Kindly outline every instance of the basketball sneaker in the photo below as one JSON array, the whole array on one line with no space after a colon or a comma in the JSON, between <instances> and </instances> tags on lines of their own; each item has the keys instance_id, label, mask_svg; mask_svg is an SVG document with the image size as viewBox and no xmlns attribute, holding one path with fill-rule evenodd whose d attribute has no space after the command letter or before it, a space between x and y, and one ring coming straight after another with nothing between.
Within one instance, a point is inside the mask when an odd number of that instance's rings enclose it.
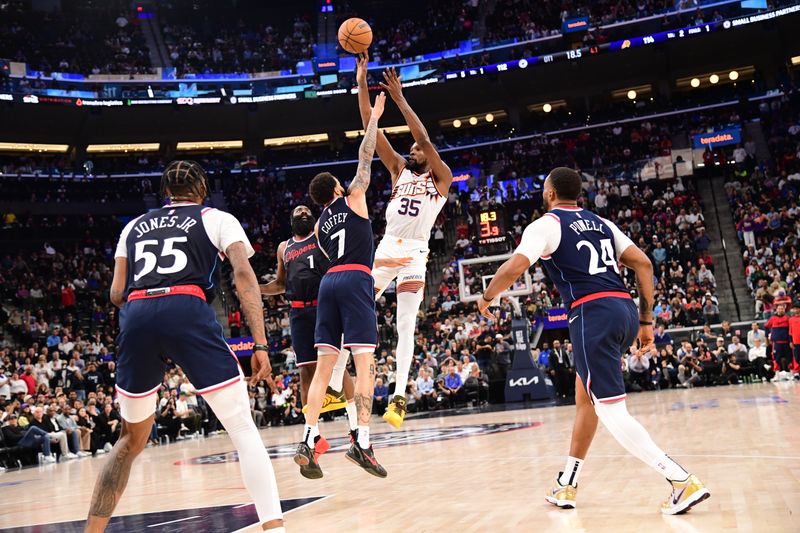
<instances>
[{"instance_id":1,"label":"basketball sneaker","mask_svg":"<svg viewBox=\"0 0 800 533\"><path fill-rule=\"evenodd\" d=\"M350 430L349 433L350 443L351 445L355 443L357 439L357 429L355 430Z\"/></svg>"},{"instance_id":2,"label":"basketball sneaker","mask_svg":"<svg viewBox=\"0 0 800 533\"><path fill-rule=\"evenodd\" d=\"M560 472L557 478L555 486L546 493L545 498L548 502L560 508L571 509L576 508L577 486L569 485L562 485L559 480L562 473Z\"/></svg>"},{"instance_id":3,"label":"basketball sneaker","mask_svg":"<svg viewBox=\"0 0 800 533\"><path fill-rule=\"evenodd\" d=\"M320 414L340 409L346 408L347 402L343 392L337 392L329 386L327 389L326 393L320 413ZM304 405L301 410L303 414L307 413L308 406Z\"/></svg>"},{"instance_id":4,"label":"basketball sneaker","mask_svg":"<svg viewBox=\"0 0 800 533\"><path fill-rule=\"evenodd\" d=\"M385 413L384 412L383 419L395 428L400 428L404 420L407 409L407 401L405 397L395 394L389 403Z\"/></svg>"},{"instance_id":5,"label":"basketball sneaker","mask_svg":"<svg viewBox=\"0 0 800 533\"><path fill-rule=\"evenodd\" d=\"M704 500L710 497L710 493L702 482L694 475L690 475L685 481L670 481L672 488L672 492L669 498L662 503L661 510L662 514L673 515L682 514L688 511L691 507Z\"/></svg>"},{"instance_id":6,"label":"basketball sneaker","mask_svg":"<svg viewBox=\"0 0 800 533\"><path fill-rule=\"evenodd\" d=\"M326 452L327 452L330 446L326 439L318 435L315 439L315 445L313 451L306 442L301 442L298 447L294 456L294 462L300 466L300 474L309 479L318 479L323 477L323 473L318 461L319 457Z\"/></svg>"},{"instance_id":7,"label":"basketball sneaker","mask_svg":"<svg viewBox=\"0 0 800 533\"><path fill-rule=\"evenodd\" d=\"M387 472L376 460L372 446L364 450L358 443L356 439L349 449L346 454L347 459L358 465L371 474L377 477L384 478L388 476Z\"/></svg>"}]
</instances>

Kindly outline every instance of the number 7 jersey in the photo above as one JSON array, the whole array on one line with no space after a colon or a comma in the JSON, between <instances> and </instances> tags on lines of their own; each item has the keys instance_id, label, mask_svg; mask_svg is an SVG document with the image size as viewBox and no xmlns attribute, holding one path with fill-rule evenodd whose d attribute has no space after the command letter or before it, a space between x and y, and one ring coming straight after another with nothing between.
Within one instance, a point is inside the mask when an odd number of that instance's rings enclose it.
<instances>
[{"instance_id":1,"label":"number 7 jersey","mask_svg":"<svg viewBox=\"0 0 800 533\"><path fill-rule=\"evenodd\" d=\"M393 189L386 211L387 226L385 232L387 236L398 238L418 240L427 242L430 238L430 234L437 217L448 199L437 190L434 180L433 174L429 171L419 175L404 167L400 173Z\"/></svg>"},{"instance_id":2,"label":"number 7 jersey","mask_svg":"<svg viewBox=\"0 0 800 533\"><path fill-rule=\"evenodd\" d=\"M515 252L527 256L533 265L536 259L541 258L546 271L558 290L567 308L576 300L591 294L607 292L628 292L620 275L619 260L622 254L633 242L614 224L589 211L579 208L561 208L557 207L532 223L526 228L520 245Z\"/></svg>"},{"instance_id":3,"label":"number 7 jersey","mask_svg":"<svg viewBox=\"0 0 800 533\"><path fill-rule=\"evenodd\" d=\"M203 290L209 303L213 300L218 284L220 265L229 246L236 242L243 242L248 256L252 256L254 251L241 225L233 215L219 210L192 203L180 203L153 210L129 222L122 231L114 256L127 258L128 265L127 274L126 294L133 290L169 287L179 285L197 285Z\"/></svg>"}]
</instances>

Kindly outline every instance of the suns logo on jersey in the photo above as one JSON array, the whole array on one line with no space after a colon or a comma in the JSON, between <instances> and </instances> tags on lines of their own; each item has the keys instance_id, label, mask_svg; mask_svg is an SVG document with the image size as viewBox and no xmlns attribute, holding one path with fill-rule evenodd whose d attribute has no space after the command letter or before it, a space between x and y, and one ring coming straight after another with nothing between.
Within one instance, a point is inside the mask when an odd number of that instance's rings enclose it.
<instances>
[{"instance_id":1,"label":"suns logo on jersey","mask_svg":"<svg viewBox=\"0 0 800 533\"><path fill-rule=\"evenodd\" d=\"M440 195L434 184L432 178L428 177L423 179L397 184L394 189L391 196L390 201L396 198L403 197L428 196L434 198Z\"/></svg>"}]
</instances>

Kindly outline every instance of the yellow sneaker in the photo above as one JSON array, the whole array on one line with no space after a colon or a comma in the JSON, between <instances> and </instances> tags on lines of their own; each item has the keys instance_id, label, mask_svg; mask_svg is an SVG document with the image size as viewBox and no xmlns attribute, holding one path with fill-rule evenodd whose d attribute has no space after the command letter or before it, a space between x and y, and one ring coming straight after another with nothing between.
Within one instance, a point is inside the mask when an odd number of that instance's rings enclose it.
<instances>
[{"instance_id":1,"label":"yellow sneaker","mask_svg":"<svg viewBox=\"0 0 800 533\"><path fill-rule=\"evenodd\" d=\"M404 420L407 407L407 401L405 397L395 394L389 403L385 413L384 412L383 419L395 428L400 428Z\"/></svg>"},{"instance_id":2,"label":"yellow sneaker","mask_svg":"<svg viewBox=\"0 0 800 533\"><path fill-rule=\"evenodd\" d=\"M329 386L326 392L320 414L344 408L348 405L343 392L337 392ZM308 406L304 405L301 411L303 414L307 413Z\"/></svg>"},{"instance_id":3,"label":"yellow sneaker","mask_svg":"<svg viewBox=\"0 0 800 533\"><path fill-rule=\"evenodd\" d=\"M682 514L686 512L693 506L710 497L710 493L703 483L695 476L695 475L691 475L684 481L680 482L674 481L670 481L672 488L672 492L669 498L662 503L661 510L662 514L673 515Z\"/></svg>"},{"instance_id":4,"label":"yellow sneaker","mask_svg":"<svg viewBox=\"0 0 800 533\"><path fill-rule=\"evenodd\" d=\"M555 486L546 493L545 498L548 502L560 508L569 509L576 509L577 487L572 485L561 485L558 479L559 479L561 474L558 476Z\"/></svg>"}]
</instances>

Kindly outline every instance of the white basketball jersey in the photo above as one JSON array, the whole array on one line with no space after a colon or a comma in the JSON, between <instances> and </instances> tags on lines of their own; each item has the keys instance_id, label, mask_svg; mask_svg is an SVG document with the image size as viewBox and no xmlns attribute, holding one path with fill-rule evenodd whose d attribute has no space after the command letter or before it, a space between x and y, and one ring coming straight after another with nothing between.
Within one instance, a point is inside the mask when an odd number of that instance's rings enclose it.
<instances>
[{"instance_id":1,"label":"white basketball jersey","mask_svg":"<svg viewBox=\"0 0 800 533\"><path fill-rule=\"evenodd\" d=\"M387 207L386 216L387 223L386 234L395 237L425 241L429 240L431 231L436 219L448 199L437 191L431 171L418 175L404 167L396 182Z\"/></svg>"}]
</instances>

